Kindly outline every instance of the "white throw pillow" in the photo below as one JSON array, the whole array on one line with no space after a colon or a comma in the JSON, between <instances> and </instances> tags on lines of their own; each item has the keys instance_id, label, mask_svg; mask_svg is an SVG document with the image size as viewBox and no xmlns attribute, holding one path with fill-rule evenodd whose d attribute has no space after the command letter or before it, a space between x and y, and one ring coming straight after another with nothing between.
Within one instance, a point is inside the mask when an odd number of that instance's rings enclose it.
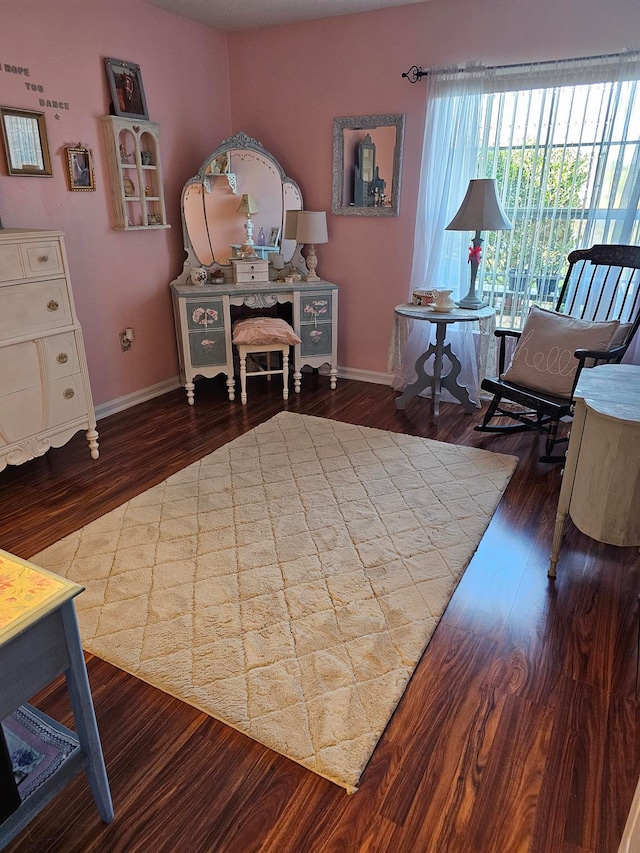
<instances>
[{"instance_id":1,"label":"white throw pillow","mask_svg":"<svg viewBox=\"0 0 640 853\"><path fill-rule=\"evenodd\" d=\"M578 319L532 305L510 364L502 377L506 381L544 392L559 397L570 398L578 362L573 353L578 349L584 349L601 352L607 351L616 337L620 326L619 321L593 322Z\"/></svg>"}]
</instances>

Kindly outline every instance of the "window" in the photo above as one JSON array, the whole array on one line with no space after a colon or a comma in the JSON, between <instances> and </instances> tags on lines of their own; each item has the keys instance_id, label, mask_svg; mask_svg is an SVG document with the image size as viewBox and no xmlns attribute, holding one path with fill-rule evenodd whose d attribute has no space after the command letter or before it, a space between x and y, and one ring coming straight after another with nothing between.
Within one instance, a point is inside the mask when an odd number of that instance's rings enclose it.
<instances>
[{"instance_id":1,"label":"window","mask_svg":"<svg viewBox=\"0 0 640 853\"><path fill-rule=\"evenodd\" d=\"M506 212L515 226L511 231L486 232L477 286L497 310L499 325L520 326L532 302L553 306L565 270L568 251L600 243L640 243L640 53L630 53L617 56L491 69L473 66L463 69L435 69L428 73L427 113L411 288L436 286L452 288L463 296L469 283L468 258L469 234L445 231L445 227L458 208L470 178L495 176Z\"/></svg>"},{"instance_id":2,"label":"window","mask_svg":"<svg viewBox=\"0 0 640 853\"><path fill-rule=\"evenodd\" d=\"M515 229L487 233L487 251L494 257L491 268L484 266L481 282L486 296L509 323L517 326L532 301L553 307L570 250L599 243L640 243L638 208L640 145L640 86L636 80L565 86L482 95L480 111L480 145L477 176L496 176L507 213Z\"/></svg>"}]
</instances>

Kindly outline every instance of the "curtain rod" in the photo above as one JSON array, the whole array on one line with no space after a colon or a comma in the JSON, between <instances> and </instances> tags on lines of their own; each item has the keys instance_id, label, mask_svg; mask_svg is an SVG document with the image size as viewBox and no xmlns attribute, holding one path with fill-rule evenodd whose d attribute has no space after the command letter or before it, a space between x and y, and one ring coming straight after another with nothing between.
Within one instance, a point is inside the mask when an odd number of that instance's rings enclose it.
<instances>
[{"instance_id":1,"label":"curtain rod","mask_svg":"<svg viewBox=\"0 0 640 853\"><path fill-rule=\"evenodd\" d=\"M555 60L548 60L539 62L510 64L491 66L483 66L479 64L468 66L460 66L449 68L424 68L413 65L408 72L402 73L402 78L406 78L412 83L416 83L424 77L481 70L490 71L498 71L520 69L524 69L534 65L540 67L555 65L561 63L602 61L627 58L638 58L640 54L638 50L633 49L618 53L589 56Z\"/></svg>"}]
</instances>

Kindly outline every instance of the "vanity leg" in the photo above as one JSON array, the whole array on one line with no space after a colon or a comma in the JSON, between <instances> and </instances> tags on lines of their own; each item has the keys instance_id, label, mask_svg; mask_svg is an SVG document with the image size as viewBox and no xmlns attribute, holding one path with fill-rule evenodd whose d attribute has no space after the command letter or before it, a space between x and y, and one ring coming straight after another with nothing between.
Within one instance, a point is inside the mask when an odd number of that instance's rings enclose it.
<instances>
[{"instance_id":1,"label":"vanity leg","mask_svg":"<svg viewBox=\"0 0 640 853\"><path fill-rule=\"evenodd\" d=\"M299 371L294 371L293 375L294 381L294 393L300 393L301 387L301 371L297 370Z\"/></svg>"},{"instance_id":2,"label":"vanity leg","mask_svg":"<svg viewBox=\"0 0 640 853\"><path fill-rule=\"evenodd\" d=\"M332 366L330 370L330 386L331 390L335 390L337 382L337 372L338 372L336 367Z\"/></svg>"},{"instance_id":3,"label":"vanity leg","mask_svg":"<svg viewBox=\"0 0 640 853\"><path fill-rule=\"evenodd\" d=\"M289 367L289 356L287 352L283 352L282 362L283 376L283 400L287 400L289 393L288 383Z\"/></svg>"},{"instance_id":4,"label":"vanity leg","mask_svg":"<svg viewBox=\"0 0 640 853\"><path fill-rule=\"evenodd\" d=\"M190 381L185 383L185 389L187 394L188 404L194 406L194 395L195 383Z\"/></svg>"},{"instance_id":5,"label":"vanity leg","mask_svg":"<svg viewBox=\"0 0 640 853\"><path fill-rule=\"evenodd\" d=\"M266 355L266 365L267 377L267 381L271 382L271 352L267 352Z\"/></svg>"},{"instance_id":6,"label":"vanity leg","mask_svg":"<svg viewBox=\"0 0 640 853\"><path fill-rule=\"evenodd\" d=\"M235 400L235 378L232 376L227 378L226 382L228 391L229 400L232 402Z\"/></svg>"},{"instance_id":7,"label":"vanity leg","mask_svg":"<svg viewBox=\"0 0 640 853\"><path fill-rule=\"evenodd\" d=\"M90 453L91 457L95 459L99 458L98 440L98 433L95 428L93 428L86 431L85 435L89 445Z\"/></svg>"},{"instance_id":8,"label":"vanity leg","mask_svg":"<svg viewBox=\"0 0 640 853\"><path fill-rule=\"evenodd\" d=\"M247 403L246 382L246 355L241 351L240 358L240 371L241 393L241 402L243 405Z\"/></svg>"}]
</instances>

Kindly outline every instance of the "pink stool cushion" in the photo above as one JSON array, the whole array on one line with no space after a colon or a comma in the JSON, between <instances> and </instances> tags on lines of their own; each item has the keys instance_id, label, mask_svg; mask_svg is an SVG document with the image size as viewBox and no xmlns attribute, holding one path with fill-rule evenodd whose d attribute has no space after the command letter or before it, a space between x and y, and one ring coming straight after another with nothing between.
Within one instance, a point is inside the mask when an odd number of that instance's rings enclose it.
<instances>
[{"instance_id":1,"label":"pink stool cushion","mask_svg":"<svg viewBox=\"0 0 640 853\"><path fill-rule=\"evenodd\" d=\"M255 317L236 322L233 327L233 344L239 344L254 345L283 343L281 344L295 345L301 343L301 340L290 325L286 321L279 318L267 317Z\"/></svg>"}]
</instances>

